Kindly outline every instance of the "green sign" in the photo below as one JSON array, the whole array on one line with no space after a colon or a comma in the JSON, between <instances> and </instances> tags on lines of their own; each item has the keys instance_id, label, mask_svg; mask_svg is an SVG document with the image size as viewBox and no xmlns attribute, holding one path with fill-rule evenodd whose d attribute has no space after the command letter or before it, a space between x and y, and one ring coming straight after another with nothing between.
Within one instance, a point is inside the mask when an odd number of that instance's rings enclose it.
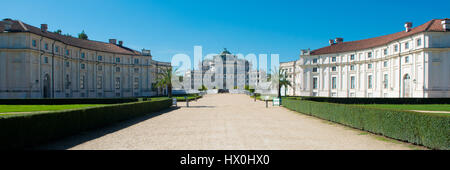
<instances>
[{"instance_id":1,"label":"green sign","mask_svg":"<svg viewBox=\"0 0 450 170\"><path fill-rule=\"evenodd\" d=\"M280 106L280 99L278 98L274 98L273 101L273 106Z\"/></svg>"}]
</instances>

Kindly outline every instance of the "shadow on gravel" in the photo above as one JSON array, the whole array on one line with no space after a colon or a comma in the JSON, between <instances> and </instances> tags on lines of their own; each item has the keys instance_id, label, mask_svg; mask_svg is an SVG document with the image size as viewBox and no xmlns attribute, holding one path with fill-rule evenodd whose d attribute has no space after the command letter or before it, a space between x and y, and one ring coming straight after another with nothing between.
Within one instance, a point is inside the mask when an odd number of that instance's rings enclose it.
<instances>
[{"instance_id":1,"label":"shadow on gravel","mask_svg":"<svg viewBox=\"0 0 450 170\"><path fill-rule=\"evenodd\" d=\"M180 108L181 107L171 107L171 108L139 117L127 120L101 128L86 131L67 137L45 144L32 148L27 148L30 150L65 150L88 141L92 140L117 131L128 127L146 120L156 117Z\"/></svg>"},{"instance_id":2,"label":"shadow on gravel","mask_svg":"<svg viewBox=\"0 0 450 170\"><path fill-rule=\"evenodd\" d=\"M185 108L217 108L214 106L190 106L188 107L184 106L180 106L180 107Z\"/></svg>"}]
</instances>

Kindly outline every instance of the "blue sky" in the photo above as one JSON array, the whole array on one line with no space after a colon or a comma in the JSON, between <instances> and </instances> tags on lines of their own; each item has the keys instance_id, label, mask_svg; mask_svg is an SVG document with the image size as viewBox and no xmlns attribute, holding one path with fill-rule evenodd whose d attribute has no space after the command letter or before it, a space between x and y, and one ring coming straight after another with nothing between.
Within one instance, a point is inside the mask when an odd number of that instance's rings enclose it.
<instances>
[{"instance_id":1,"label":"blue sky","mask_svg":"<svg viewBox=\"0 0 450 170\"><path fill-rule=\"evenodd\" d=\"M336 1L295 1L279 0L275 1L257 0L169 0L147 1L130 0L126 1L112 0L86 0L68 1L43 0L35 1L16 0L12 1L3 1L1 6L0 18L9 18L21 20L26 23L39 27L42 22L48 24L50 30L60 29L65 33L76 35L84 29L90 39L107 42L111 37L124 41L124 45L138 50L145 48L151 50L155 60L170 61L172 56L178 53L185 53L193 57L193 46L198 45L203 46L203 55L210 53L219 53L224 48L228 48L232 53L279 54L281 62L299 59L299 50L309 48L314 49L329 45L327 40L337 37L343 37L345 41L358 40L398 32L404 30L403 24L409 20L416 26L437 18L450 18L450 1L440 0L414 1Z\"/></svg>"}]
</instances>

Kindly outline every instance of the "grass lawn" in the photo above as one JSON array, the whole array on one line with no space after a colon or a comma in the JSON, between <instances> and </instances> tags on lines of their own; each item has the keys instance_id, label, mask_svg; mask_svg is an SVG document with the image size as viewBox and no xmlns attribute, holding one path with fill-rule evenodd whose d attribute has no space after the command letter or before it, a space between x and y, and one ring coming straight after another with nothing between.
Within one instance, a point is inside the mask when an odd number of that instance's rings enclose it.
<instances>
[{"instance_id":1,"label":"grass lawn","mask_svg":"<svg viewBox=\"0 0 450 170\"><path fill-rule=\"evenodd\" d=\"M47 111L54 111L63 110L74 109L90 107L103 106L107 104L75 104L73 105L0 105L0 114L4 113L23 112L28 112Z\"/></svg>"},{"instance_id":2,"label":"grass lawn","mask_svg":"<svg viewBox=\"0 0 450 170\"><path fill-rule=\"evenodd\" d=\"M357 105L360 106L375 108L384 108L388 109L405 110L414 110L433 111L450 111L450 104L419 104L403 105L385 104L367 104L363 105Z\"/></svg>"}]
</instances>

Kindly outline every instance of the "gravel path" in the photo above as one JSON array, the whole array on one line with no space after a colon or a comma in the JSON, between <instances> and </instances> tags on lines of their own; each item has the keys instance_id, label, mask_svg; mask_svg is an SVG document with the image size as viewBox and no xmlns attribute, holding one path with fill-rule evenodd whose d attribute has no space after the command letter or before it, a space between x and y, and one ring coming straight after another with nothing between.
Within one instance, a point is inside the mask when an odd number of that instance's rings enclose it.
<instances>
[{"instance_id":1,"label":"gravel path","mask_svg":"<svg viewBox=\"0 0 450 170\"><path fill-rule=\"evenodd\" d=\"M383 150L424 149L417 146L395 141L336 124L313 117L302 115L281 107L273 107L265 108L265 103L261 101L254 102L251 98L245 95L229 94L218 94L216 95L208 95L196 102L191 102L189 108L185 108L185 102L179 103L180 108L171 110L125 122L106 128L92 131L70 137L42 147L39 149L110 150L179 150L248 150L295 150L312 149L329 150L342 149L346 150L361 149L366 150L379 149Z\"/></svg>"}]
</instances>

